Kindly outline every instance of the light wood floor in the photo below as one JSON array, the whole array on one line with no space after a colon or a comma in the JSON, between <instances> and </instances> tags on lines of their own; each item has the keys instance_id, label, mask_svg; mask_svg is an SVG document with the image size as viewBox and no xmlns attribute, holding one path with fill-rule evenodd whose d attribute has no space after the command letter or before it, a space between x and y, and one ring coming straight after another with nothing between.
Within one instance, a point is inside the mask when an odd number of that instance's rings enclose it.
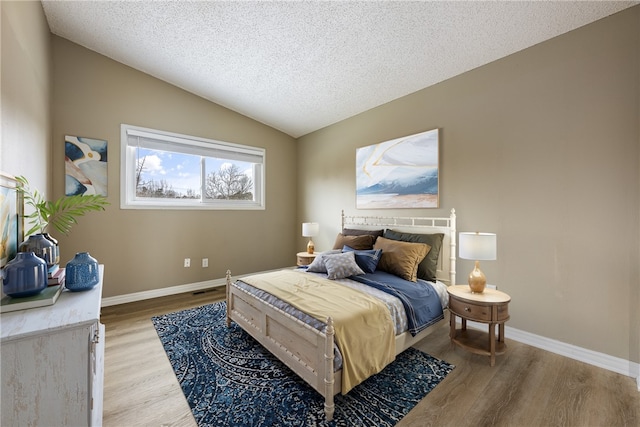
<instances>
[{"instance_id":1,"label":"light wood floor","mask_svg":"<svg viewBox=\"0 0 640 427\"><path fill-rule=\"evenodd\" d=\"M399 423L399 427L422 426L640 426L640 394L633 379L522 344L507 339L507 353L497 358L495 367L490 367L488 358L471 354L459 348L452 348L448 336L448 327L444 325L417 346L421 350L455 365L454 371L430 393ZM190 293L102 308L102 320L106 327L104 410L104 427L147 426L197 426L150 319L153 316L198 306L224 299L224 288L214 290L194 295Z\"/></svg>"}]
</instances>

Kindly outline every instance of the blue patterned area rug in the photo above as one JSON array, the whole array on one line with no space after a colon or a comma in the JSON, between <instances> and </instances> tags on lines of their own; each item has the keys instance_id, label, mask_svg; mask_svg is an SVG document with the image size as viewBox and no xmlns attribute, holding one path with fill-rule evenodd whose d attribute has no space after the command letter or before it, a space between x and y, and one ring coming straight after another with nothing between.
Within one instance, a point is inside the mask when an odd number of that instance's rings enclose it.
<instances>
[{"instance_id":1,"label":"blue patterned area rug","mask_svg":"<svg viewBox=\"0 0 640 427\"><path fill-rule=\"evenodd\" d=\"M226 325L226 302L213 304L151 318L199 427L214 426L394 426L455 367L411 347L380 373L368 379L345 395L336 394L334 421L327 423L324 413L324 399L249 335L233 322L229 329Z\"/></svg>"}]
</instances>

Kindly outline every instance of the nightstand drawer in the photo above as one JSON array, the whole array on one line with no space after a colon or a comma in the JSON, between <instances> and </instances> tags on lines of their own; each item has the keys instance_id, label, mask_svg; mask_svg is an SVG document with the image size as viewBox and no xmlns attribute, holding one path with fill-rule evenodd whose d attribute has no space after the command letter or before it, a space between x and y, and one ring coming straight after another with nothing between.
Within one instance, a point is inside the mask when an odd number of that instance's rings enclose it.
<instances>
[{"instance_id":1,"label":"nightstand drawer","mask_svg":"<svg viewBox=\"0 0 640 427\"><path fill-rule=\"evenodd\" d=\"M310 254L307 252L300 252L298 253L297 254L297 265L299 266L303 266L310 265L313 261L315 258L317 254L316 253L312 254Z\"/></svg>"},{"instance_id":2,"label":"nightstand drawer","mask_svg":"<svg viewBox=\"0 0 640 427\"><path fill-rule=\"evenodd\" d=\"M494 320L501 321L505 321L509 319L508 304L501 304L496 307L497 311L497 318Z\"/></svg>"},{"instance_id":3,"label":"nightstand drawer","mask_svg":"<svg viewBox=\"0 0 640 427\"><path fill-rule=\"evenodd\" d=\"M463 301L460 301L455 298L449 298L449 308L454 312L462 317L468 318L472 320L485 321L492 321L491 312L491 307L487 306L479 305Z\"/></svg>"},{"instance_id":4,"label":"nightstand drawer","mask_svg":"<svg viewBox=\"0 0 640 427\"><path fill-rule=\"evenodd\" d=\"M498 290L486 289L481 293L473 293L468 285L456 285L448 287L450 318L450 338L452 343L476 354L490 356L490 366L494 366L496 355L504 354L506 347L504 336L505 323L509 318L508 305L511 299L509 295ZM488 327L488 334L473 328L467 329L467 321L485 323ZM458 328L457 316L462 319L461 328ZM499 331L496 337L496 325Z\"/></svg>"}]
</instances>

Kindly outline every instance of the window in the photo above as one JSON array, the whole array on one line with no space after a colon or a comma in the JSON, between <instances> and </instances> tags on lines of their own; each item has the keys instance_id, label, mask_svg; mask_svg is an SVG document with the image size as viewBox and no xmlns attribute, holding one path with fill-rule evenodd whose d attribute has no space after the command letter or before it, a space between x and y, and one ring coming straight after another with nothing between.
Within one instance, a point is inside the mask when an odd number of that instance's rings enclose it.
<instances>
[{"instance_id":1,"label":"window","mask_svg":"<svg viewBox=\"0 0 640 427\"><path fill-rule=\"evenodd\" d=\"M211 140L122 124L121 129L121 208L126 209L165 208L186 209L264 209L264 167L265 149Z\"/></svg>"}]
</instances>

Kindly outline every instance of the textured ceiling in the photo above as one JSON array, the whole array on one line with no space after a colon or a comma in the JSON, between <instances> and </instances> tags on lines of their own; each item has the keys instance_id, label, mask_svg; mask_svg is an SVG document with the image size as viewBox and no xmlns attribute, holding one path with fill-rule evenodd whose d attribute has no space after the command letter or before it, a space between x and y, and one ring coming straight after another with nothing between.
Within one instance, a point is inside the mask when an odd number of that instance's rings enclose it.
<instances>
[{"instance_id":1,"label":"textured ceiling","mask_svg":"<svg viewBox=\"0 0 640 427\"><path fill-rule=\"evenodd\" d=\"M635 1L529 1L525 2L441 1L294 1L192 1L188 2L142 1L43 1L44 10L52 33L280 130L294 137L298 137L511 54L639 3Z\"/></svg>"}]
</instances>

